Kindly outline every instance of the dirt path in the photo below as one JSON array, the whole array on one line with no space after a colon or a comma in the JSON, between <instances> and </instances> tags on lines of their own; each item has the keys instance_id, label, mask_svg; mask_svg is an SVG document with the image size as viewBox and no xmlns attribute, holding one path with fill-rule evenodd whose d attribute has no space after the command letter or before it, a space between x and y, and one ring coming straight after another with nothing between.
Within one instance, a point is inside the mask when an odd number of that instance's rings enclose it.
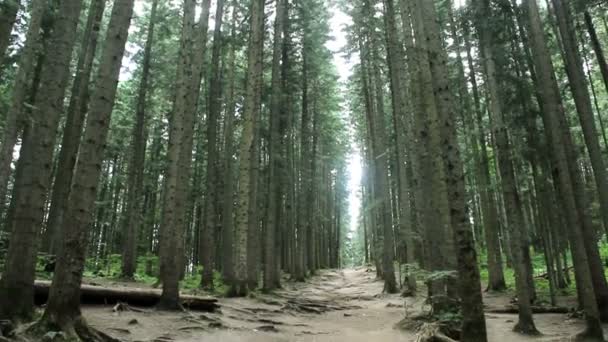
<instances>
[{"instance_id":1,"label":"dirt path","mask_svg":"<svg viewBox=\"0 0 608 342\"><path fill-rule=\"evenodd\" d=\"M113 313L110 307L85 307L85 316L92 325L126 341L157 342L181 341L185 342L204 341L233 342L240 341L259 342L310 341L321 342L416 341L414 334L393 329L394 325L406 315L405 305L410 313L421 310L423 299L408 299L404 306L404 299L396 295L381 295L382 283L375 280L375 273L365 269L349 269L341 271L324 271L306 283L287 283L284 288L272 295L258 295L252 298L220 299L221 313L208 314L198 313L166 313L153 311ZM536 315L537 326L545 335L536 339L525 338L510 331L517 317L513 315L487 314L490 341L510 342L531 341L570 341L569 337L583 328L579 320L568 320L566 315ZM488 298L491 306L505 298Z\"/></svg>"}]
</instances>

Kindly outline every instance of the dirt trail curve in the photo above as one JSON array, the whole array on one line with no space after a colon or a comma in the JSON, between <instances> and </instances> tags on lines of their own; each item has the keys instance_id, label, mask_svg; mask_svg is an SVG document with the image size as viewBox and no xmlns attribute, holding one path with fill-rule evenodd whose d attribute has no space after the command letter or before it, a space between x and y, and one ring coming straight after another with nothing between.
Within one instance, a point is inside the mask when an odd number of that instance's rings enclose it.
<instances>
[{"instance_id":1,"label":"dirt trail curve","mask_svg":"<svg viewBox=\"0 0 608 342\"><path fill-rule=\"evenodd\" d=\"M230 342L284 342L288 341L323 342L416 341L414 334L393 329L394 324L403 318L406 312L405 305L410 313L421 310L423 299L404 299L397 295L381 295L382 283L375 280L375 273L364 268L335 271L323 271L306 283L286 283L283 289L271 295L258 295L254 298L220 299L221 311L213 314L192 312L184 313L167 313L148 310L114 313L110 307L88 307L84 310L88 321L94 326L125 341L134 342L193 342L197 341ZM515 315L487 314L490 341L509 342L534 341L570 341L569 337L582 328L580 321L567 319L565 315L536 315L537 326L544 334L541 338L529 339L511 332Z\"/></svg>"}]
</instances>

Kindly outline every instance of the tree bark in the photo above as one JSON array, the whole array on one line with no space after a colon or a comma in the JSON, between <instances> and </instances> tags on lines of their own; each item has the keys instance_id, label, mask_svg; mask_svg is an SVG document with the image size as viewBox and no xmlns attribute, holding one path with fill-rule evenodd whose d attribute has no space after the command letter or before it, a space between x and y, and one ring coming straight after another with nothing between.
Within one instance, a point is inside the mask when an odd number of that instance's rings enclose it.
<instances>
[{"instance_id":1,"label":"tree bark","mask_svg":"<svg viewBox=\"0 0 608 342\"><path fill-rule=\"evenodd\" d=\"M517 189L511 150L507 128L503 115L503 108L497 76L497 66L494 58L497 49L493 45L489 20L492 16L489 0L476 1L477 30L480 36L480 46L485 69L487 85L489 94L491 118L493 122L493 133L496 140L497 155L499 162L499 171L501 179L501 185L509 229L509 239L513 256L519 311L519 320L514 329L515 331L526 334L538 334L533 320L531 306L531 290L527 281L527 273L523 257L528 246L522 243L522 229L524 222L521 200Z\"/></svg>"},{"instance_id":2,"label":"tree bark","mask_svg":"<svg viewBox=\"0 0 608 342\"><path fill-rule=\"evenodd\" d=\"M17 177L15 205L10 225L12 233L11 239L0 286L0 318L13 319L30 319L34 311L33 304L33 285L35 277L36 256L38 248L37 237L43 221L44 209L51 176L53 151L60 115L63 109L63 100L69 77L69 67L72 49L76 38L76 33L82 0L61 2L58 10L58 14L42 71L40 85L41 92L37 96L31 115L36 120L31 120L25 130L22 149L18 165L22 172L22 177Z\"/></svg>"},{"instance_id":3,"label":"tree bark","mask_svg":"<svg viewBox=\"0 0 608 342\"><path fill-rule=\"evenodd\" d=\"M158 4L159 0L153 0L150 12L150 17L142 64L142 74L139 86L136 110L136 122L132 134L132 153L128 168L126 211L123 215L122 232L123 230L122 241L123 246L121 274L123 278L132 279L136 271L137 261L138 232L141 224L143 196L143 188L147 130L147 124L148 120L146 112L152 55L152 49L154 42L154 36Z\"/></svg>"},{"instance_id":4,"label":"tree bark","mask_svg":"<svg viewBox=\"0 0 608 342\"><path fill-rule=\"evenodd\" d=\"M222 225L222 272L223 278L226 283L230 283L234 274L234 217L233 213L234 203L234 154L235 150L234 143L234 138L236 103L236 30L237 11L236 3L233 3L231 42L232 41L228 58L228 74L227 78L229 86L227 98L228 102L224 122L224 149L223 168L225 176L225 180L223 190Z\"/></svg>"},{"instance_id":5,"label":"tree bark","mask_svg":"<svg viewBox=\"0 0 608 342\"><path fill-rule=\"evenodd\" d=\"M18 12L21 5L21 0L7 0L0 4L0 66L5 56L10 43L13 27L16 21ZM32 25L35 13L33 9L30 21L30 28ZM36 8L35 4L32 8Z\"/></svg>"},{"instance_id":6,"label":"tree bark","mask_svg":"<svg viewBox=\"0 0 608 342\"><path fill-rule=\"evenodd\" d=\"M230 286L229 295L236 296L246 296L249 290L247 282L248 278L247 263L248 230L250 229L251 209L251 197L255 195L252 191L252 172L256 162L255 144L256 124L260 110L261 98L261 80L263 71L264 15L264 0L251 0L250 5L251 16L250 20L251 28L249 42L247 82L247 88L245 98L243 118L243 129L240 146L240 151L238 203L236 209L235 232L235 273Z\"/></svg>"},{"instance_id":7,"label":"tree bark","mask_svg":"<svg viewBox=\"0 0 608 342\"><path fill-rule=\"evenodd\" d=\"M601 328L600 317L596 300L586 248L583 236L584 219L579 208L581 188L577 189L581 182L577 180L580 176L576 162L577 158L557 82L553 65L543 30L536 0L526 0L530 38L534 62L540 87L538 92L543 111L543 120L548 140L553 148L553 161L563 208L567 211L565 217L569 227L568 232L577 281L577 287L582 300L581 304L585 311L586 323L586 331L581 335L603 340L603 333ZM561 266L559 263L557 268L561 270Z\"/></svg>"},{"instance_id":8,"label":"tree bark","mask_svg":"<svg viewBox=\"0 0 608 342\"><path fill-rule=\"evenodd\" d=\"M474 109L475 118L471 120L473 130L476 131L475 137L478 146L477 153L478 167L476 180L480 191L481 206L483 219L484 233L488 257L488 290L493 291L502 291L506 289L506 284L503 269L503 260L501 250L499 235L500 224L497 209L497 205L494 196L491 192L492 184L490 170L490 164L487 152L487 147L486 134L483 125L483 114L475 70L475 64L472 55L472 47L470 41L470 34L469 23L463 18L462 25L465 47L467 55L467 64L469 68L469 80L471 85L474 102ZM469 99L468 95L464 95L465 101ZM465 106L465 108L471 108L470 104Z\"/></svg>"},{"instance_id":9,"label":"tree bark","mask_svg":"<svg viewBox=\"0 0 608 342\"><path fill-rule=\"evenodd\" d=\"M195 1L187 0L184 4L184 16L180 52L180 61L178 67L176 81L176 94L171 115L169 144L167 153L168 161L165 176L164 193L160 239L160 277L163 284L163 294L159 303L159 308L172 310L179 309L179 281L183 270L185 252L183 244L184 234L187 223L186 212L188 193L188 188L192 166L193 133L202 76L202 67L206 50L210 0L204 0L198 23L195 23Z\"/></svg>"},{"instance_id":10,"label":"tree bark","mask_svg":"<svg viewBox=\"0 0 608 342\"><path fill-rule=\"evenodd\" d=\"M85 117L88 110L89 96L89 85L97 48L99 33L106 2L105 0L94 0L90 6L75 77L71 91L71 96L67 112L66 123L62 136L61 149L59 153L57 170L54 183L43 245L43 250L51 254L56 254L61 243L63 217L65 212L72 183L73 173L78 153Z\"/></svg>"},{"instance_id":11,"label":"tree bark","mask_svg":"<svg viewBox=\"0 0 608 342\"><path fill-rule=\"evenodd\" d=\"M212 70L209 85L207 128L207 157L205 215L205 223L202 225L203 229L199 234L201 259L203 268L201 280L201 287L211 289L213 288L213 273L215 261L214 248L215 234L218 218L218 193L217 189L218 177L218 157L219 153L217 141L219 116L221 111L222 85L220 61L223 41L222 34L222 30L224 7L224 0L218 0L216 6L215 23L211 64Z\"/></svg>"},{"instance_id":12,"label":"tree bark","mask_svg":"<svg viewBox=\"0 0 608 342\"><path fill-rule=\"evenodd\" d=\"M480 276L477 261L476 251L465 197L466 193L464 172L457 135L455 105L450 84L448 69L448 57L441 40L441 29L438 24L435 3L427 1L419 1L423 11L425 35L423 39L428 43L428 64L420 65L424 76L428 71L433 79L431 92L435 95L436 112L439 122L439 127L441 135L441 146L446 178L451 228L447 235L455 234L453 240L456 250L459 292L463 317L461 338L466 341L487 341Z\"/></svg>"},{"instance_id":13,"label":"tree bark","mask_svg":"<svg viewBox=\"0 0 608 342\"><path fill-rule=\"evenodd\" d=\"M27 98L33 85L31 81L36 71L36 63L38 56L42 49L42 34L40 33L45 13L49 7L46 1L37 0L32 2L32 9L30 15L30 21L21 57L18 63L18 68L13 85L11 103L5 119L3 137L0 146L0 218L4 210L14 151L19 135L27 121ZM10 29L7 35L7 43L13 25L9 23L12 13L8 13L14 10L14 17L17 13L18 5L10 1L0 5L0 47L0 64L4 53L2 47L4 35L4 25L10 25Z\"/></svg>"},{"instance_id":14,"label":"tree bark","mask_svg":"<svg viewBox=\"0 0 608 342\"><path fill-rule=\"evenodd\" d=\"M604 226L608 228L608 174L601 150L591 102L587 85L581 57L579 53L576 37L576 31L573 25L573 18L570 11L568 2L564 4L562 0L552 0L559 30L561 35L564 48L564 54L565 66L574 100L585 140L585 142L592 166L598 193Z\"/></svg>"},{"instance_id":15,"label":"tree bark","mask_svg":"<svg viewBox=\"0 0 608 342\"><path fill-rule=\"evenodd\" d=\"M64 233L64 242L60 250L49 296L48 305L40 323L57 327L69 334L73 331L74 325L81 323L80 300L80 289L85 263L89 229L93 220L94 209L106 142L123 58L135 0L116 0L113 7L95 84L95 89L91 101L91 109L88 114L84 136L74 178L73 190L70 194L65 220Z\"/></svg>"},{"instance_id":16,"label":"tree bark","mask_svg":"<svg viewBox=\"0 0 608 342\"><path fill-rule=\"evenodd\" d=\"M279 178L282 171L282 134L281 122L282 117L283 85L281 66L283 43L282 38L284 31L285 18L287 11L285 0L276 0L276 16L274 26L272 77L272 92L270 118L269 165L268 182L268 204L266 216L267 223L265 239L264 278L264 290L269 291L280 287L280 276L277 255L280 249L277 245L280 224L282 216L282 202L283 196L282 179Z\"/></svg>"}]
</instances>

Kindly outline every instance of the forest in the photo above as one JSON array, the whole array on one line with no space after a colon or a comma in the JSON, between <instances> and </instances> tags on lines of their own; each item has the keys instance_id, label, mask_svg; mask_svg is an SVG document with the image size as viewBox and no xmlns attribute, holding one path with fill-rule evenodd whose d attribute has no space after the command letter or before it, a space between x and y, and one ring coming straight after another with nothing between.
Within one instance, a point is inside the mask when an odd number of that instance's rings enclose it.
<instances>
[{"instance_id":1,"label":"forest","mask_svg":"<svg viewBox=\"0 0 608 342\"><path fill-rule=\"evenodd\" d=\"M0 0L0 342L338 341L486 342L555 341L606 341L608 315L608 1L599 0Z\"/></svg>"}]
</instances>

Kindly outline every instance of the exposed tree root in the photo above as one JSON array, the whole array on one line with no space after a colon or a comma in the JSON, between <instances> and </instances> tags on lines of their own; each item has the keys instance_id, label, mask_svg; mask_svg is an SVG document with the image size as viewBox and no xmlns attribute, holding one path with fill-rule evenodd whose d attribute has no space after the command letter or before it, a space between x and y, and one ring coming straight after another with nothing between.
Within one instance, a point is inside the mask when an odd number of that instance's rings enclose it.
<instances>
[{"instance_id":1,"label":"exposed tree root","mask_svg":"<svg viewBox=\"0 0 608 342\"><path fill-rule=\"evenodd\" d=\"M458 341L460 338L460 321L441 321L432 315L424 313L419 314L407 317L395 325L396 329L411 331L417 333L417 342L449 342Z\"/></svg>"},{"instance_id":2,"label":"exposed tree root","mask_svg":"<svg viewBox=\"0 0 608 342\"><path fill-rule=\"evenodd\" d=\"M83 317L81 316L70 320L62 318L61 323L54 322L47 317L43 317L37 322L27 328L23 335L25 340L28 341L76 342L122 342L122 340L113 337L88 325Z\"/></svg>"},{"instance_id":3,"label":"exposed tree root","mask_svg":"<svg viewBox=\"0 0 608 342\"><path fill-rule=\"evenodd\" d=\"M440 324L436 323L423 323L419 330L418 330L416 342L455 342L457 341L445 335L441 331L442 329Z\"/></svg>"},{"instance_id":4,"label":"exposed tree root","mask_svg":"<svg viewBox=\"0 0 608 342\"><path fill-rule=\"evenodd\" d=\"M317 300L301 298L290 298L287 302L283 308L288 310L300 312L309 313L320 314L332 311L338 311L351 310L361 308L358 306L350 305L346 305L335 302L324 300Z\"/></svg>"}]
</instances>

